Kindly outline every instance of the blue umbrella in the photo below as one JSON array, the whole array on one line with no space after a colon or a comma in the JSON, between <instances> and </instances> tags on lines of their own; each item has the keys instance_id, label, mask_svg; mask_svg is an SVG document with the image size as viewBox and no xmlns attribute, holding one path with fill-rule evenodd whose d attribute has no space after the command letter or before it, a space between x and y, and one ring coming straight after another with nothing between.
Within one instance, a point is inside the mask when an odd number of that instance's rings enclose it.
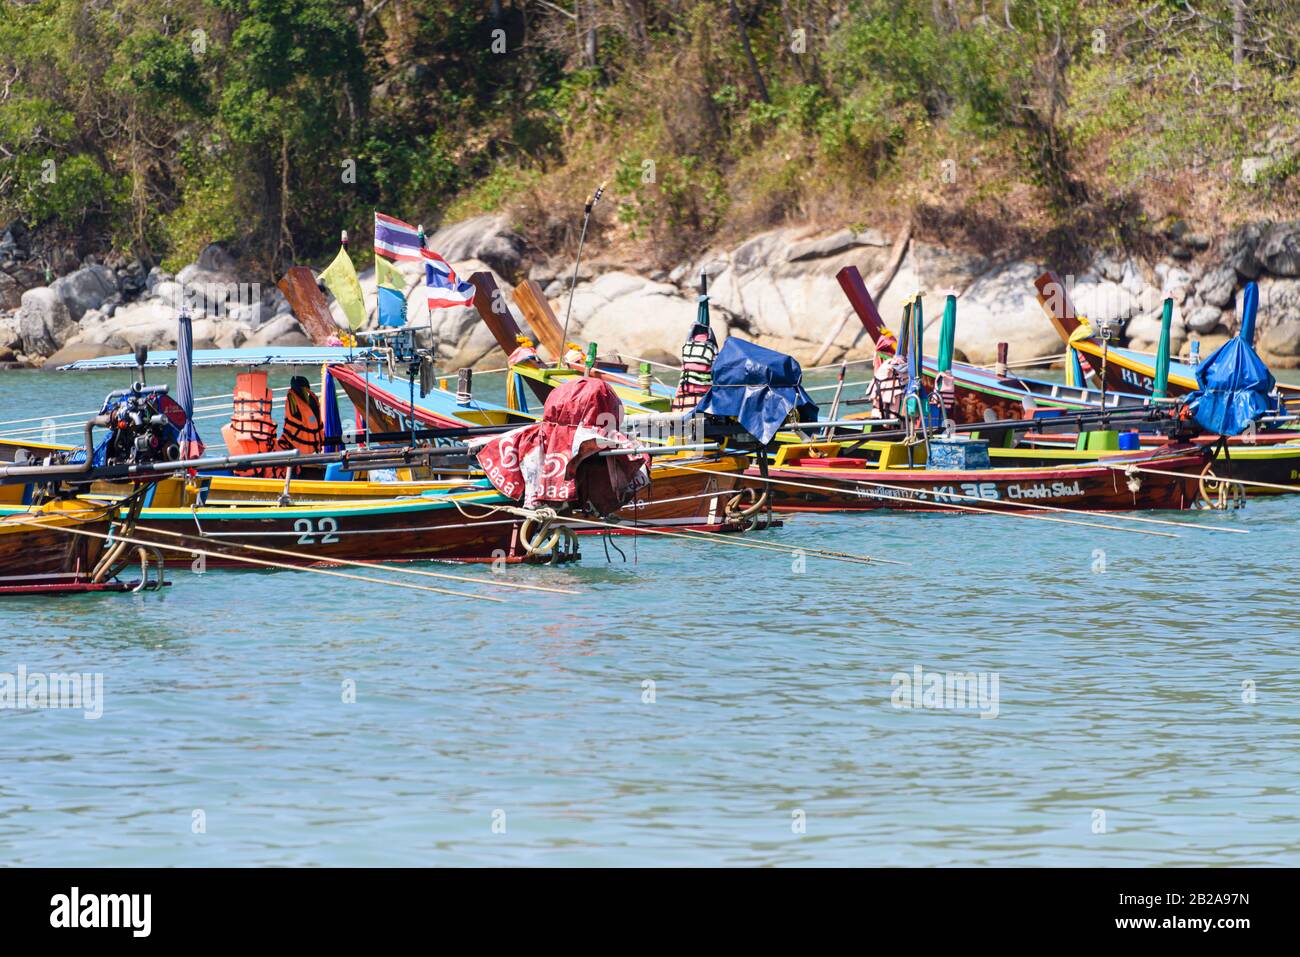
<instances>
[{"instance_id":1,"label":"blue umbrella","mask_svg":"<svg viewBox=\"0 0 1300 957\"><path fill-rule=\"evenodd\" d=\"M325 437L336 436L341 436L342 432L341 420L337 400L335 380L331 373L325 371L322 402L323 406L323 429ZM339 451L341 446L333 443L324 445L323 451L328 452Z\"/></svg>"},{"instance_id":2,"label":"blue umbrella","mask_svg":"<svg viewBox=\"0 0 1300 957\"><path fill-rule=\"evenodd\" d=\"M197 458L203 454L205 447L192 420L193 410L192 358L193 352L192 321L187 311L182 310L178 320L177 355L177 402L185 412L186 424L180 438L180 450L183 458Z\"/></svg>"}]
</instances>

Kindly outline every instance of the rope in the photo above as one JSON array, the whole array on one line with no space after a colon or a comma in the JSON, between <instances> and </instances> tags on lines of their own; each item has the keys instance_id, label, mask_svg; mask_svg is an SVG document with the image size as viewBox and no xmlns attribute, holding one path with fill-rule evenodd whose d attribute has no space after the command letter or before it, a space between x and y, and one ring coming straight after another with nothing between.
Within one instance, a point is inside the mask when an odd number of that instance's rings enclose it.
<instances>
[{"instance_id":1,"label":"rope","mask_svg":"<svg viewBox=\"0 0 1300 957\"><path fill-rule=\"evenodd\" d=\"M774 543L743 542L714 532L693 532L689 530L672 531L639 524L627 525L581 518L565 514L563 521L572 522L618 530L634 529L636 534L653 534L723 545L778 551L788 554L797 553L860 564L871 564L875 563L906 566L911 563L893 560L800 546L792 546ZM529 510L511 506L492 506L475 503L468 503L494 511L503 511L513 514L528 516L532 514ZM736 473L719 473L708 470L699 470L712 474L740 474ZM473 517L462 509L462 513L469 517Z\"/></svg>"},{"instance_id":2,"label":"rope","mask_svg":"<svg viewBox=\"0 0 1300 957\"><path fill-rule=\"evenodd\" d=\"M1300 486L1288 485L1248 480L1243 480L1217 476L1214 472L1208 472L1204 477L1216 482L1271 489L1291 493L1300 493ZM1178 475L1183 474L1136 466L1131 466L1139 471L1162 475ZM1111 469L1124 467L1116 464L1100 463Z\"/></svg>"},{"instance_id":3,"label":"rope","mask_svg":"<svg viewBox=\"0 0 1300 957\"><path fill-rule=\"evenodd\" d=\"M178 545L174 546L117 535L98 533L85 529L78 529L17 520L16 524L32 525L44 528L52 528L72 534L150 547L193 555L201 555L227 559L253 565L282 570L301 571L400 588L505 604L506 599L455 591L430 586L413 584L319 568L297 566L228 553Z\"/></svg>"},{"instance_id":4,"label":"rope","mask_svg":"<svg viewBox=\"0 0 1300 957\"><path fill-rule=\"evenodd\" d=\"M399 573L508 588L572 595L581 594L576 590L495 580L477 577L387 565L376 562L317 556L301 552L243 543L235 543L238 547L263 553L310 560L315 563L324 563L391 571ZM189 540L205 540L208 536L203 535L195 536L146 525L141 532Z\"/></svg>"}]
</instances>

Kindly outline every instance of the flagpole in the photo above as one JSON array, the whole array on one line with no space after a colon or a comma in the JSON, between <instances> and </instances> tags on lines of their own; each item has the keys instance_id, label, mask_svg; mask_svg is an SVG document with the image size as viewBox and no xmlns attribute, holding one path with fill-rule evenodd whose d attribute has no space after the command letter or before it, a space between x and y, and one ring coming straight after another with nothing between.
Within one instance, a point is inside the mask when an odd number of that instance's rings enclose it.
<instances>
[{"instance_id":1,"label":"flagpole","mask_svg":"<svg viewBox=\"0 0 1300 957\"><path fill-rule=\"evenodd\" d=\"M585 204L584 218L570 290L559 356L557 356L556 369L564 366L564 356L568 341L567 331L569 326L574 294L580 266L581 257L590 219L594 206L601 198L604 188L604 182L596 188L592 198Z\"/></svg>"}]
</instances>

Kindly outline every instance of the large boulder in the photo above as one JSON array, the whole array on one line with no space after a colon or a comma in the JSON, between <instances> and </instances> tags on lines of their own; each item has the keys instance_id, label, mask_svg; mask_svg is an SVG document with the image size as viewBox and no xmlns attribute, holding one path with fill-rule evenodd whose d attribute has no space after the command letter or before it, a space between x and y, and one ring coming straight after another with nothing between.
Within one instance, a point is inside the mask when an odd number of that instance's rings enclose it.
<instances>
[{"instance_id":1,"label":"large boulder","mask_svg":"<svg viewBox=\"0 0 1300 957\"><path fill-rule=\"evenodd\" d=\"M306 346L312 343L293 314L278 314L269 321L256 328L244 343L245 347L286 346Z\"/></svg>"},{"instance_id":2,"label":"large boulder","mask_svg":"<svg viewBox=\"0 0 1300 957\"><path fill-rule=\"evenodd\" d=\"M1277 276L1290 277L1300 277L1300 222L1274 224L1264 229L1254 253L1255 259L1269 272Z\"/></svg>"},{"instance_id":3,"label":"large boulder","mask_svg":"<svg viewBox=\"0 0 1300 957\"><path fill-rule=\"evenodd\" d=\"M1238 274L1246 279L1257 279L1261 273L1262 265L1256 257L1256 252L1264 232L1269 224L1251 223L1241 227L1228 236L1222 246L1222 254L1225 265L1232 267Z\"/></svg>"},{"instance_id":4,"label":"large boulder","mask_svg":"<svg viewBox=\"0 0 1300 957\"><path fill-rule=\"evenodd\" d=\"M1071 299L1078 314L1085 317L1093 323L1126 321L1141 312L1141 304L1136 296L1120 283L1107 280L1097 281L1084 280L1076 283L1071 293Z\"/></svg>"},{"instance_id":5,"label":"large boulder","mask_svg":"<svg viewBox=\"0 0 1300 957\"><path fill-rule=\"evenodd\" d=\"M1259 299L1259 310L1257 326L1261 329L1282 323L1300 319L1300 279L1277 278L1265 276L1258 279Z\"/></svg>"},{"instance_id":6,"label":"large boulder","mask_svg":"<svg viewBox=\"0 0 1300 957\"><path fill-rule=\"evenodd\" d=\"M1037 301L1033 282L1043 271L1037 263L1022 260L1002 264L978 277L958 300L956 343L972 363L989 364L996 360L997 343L1007 341L1011 360L1032 359L1061 353L1065 347Z\"/></svg>"},{"instance_id":7,"label":"large boulder","mask_svg":"<svg viewBox=\"0 0 1300 957\"><path fill-rule=\"evenodd\" d=\"M1181 305L1185 301L1194 287L1194 277L1183 267L1168 263L1160 263L1155 266L1154 272L1160 284L1160 298L1173 298L1177 304Z\"/></svg>"},{"instance_id":8,"label":"large boulder","mask_svg":"<svg viewBox=\"0 0 1300 957\"><path fill-rule=\"evenodd\" d=\"M1205 274L1196 285L1196 290L1203 303L1223 309L1233 301L1237 280L1237 271L1232 265L1224 265Z\"/></svg>"},{"instance_id":9,"label":"large boulder","mask_svg":"<svg viewBox=\"0 0 1300 957\"><path fill-rule=\"evenodd\" d=\"M17 280L5 272L0 272L0 311L17 310L21 303L21 288Z\"/></svg>"},{"instance_id":10,"label":"large boulder","mask_svg":"<svg viewBox=\"0 0 1300 957\"><path fill-rule=\"evenodd\" d=\"M938 297L950 293L959 295L967 289L975 279L989 270L993 264L985 256L914 241L910 251L911 263L921 288Z\"/></svg>"},{"instance_id":11,"label":"large boulder","mask_svg":"<svg viewBox=\"0 0 1300 957\"><path fill-rule=\"evenodd\" d=\"M11 362L15 360L17 353L21 350L22 342L17 315L7 316L0 315L0 362Z\"/></svg>"},{"instance_id":12,"label":"large boulder","mask_svg":"<svg viewBox=\"0 0 1300 957\"><path fill-rule=\"evenodd\" d=\"M426 238L426 245L452 263L463 260L475 260L485 263L500 275L515 278L520 272L526 241L511 228L508 217L503 214L478 216L442 227Z\"/></svg>"},{"instance_id":13,"label":"large boulder","mask_svg":"<svg viewBox=\"0 0 1300 957\"><path fill-rule=\"evenodd\" d=\"M1222 324L1212 332L1202 335L1191 334L1178 351L1180 356L1185 359L1191 356L1192 342L1199 342L1199 355L1202 360L1206 358L1213 352L1232 338L1232 334Z\"/></svg>"},{"instance_id":14,"label":"large boulder","mask_svg":"<svg viewBox=\"0 0 1300 957\"><path fill-rule=\"evenodd\" d=\"M1221 322L1223 318L1223 310L1213 305L1202 305L1192 308L1186 315L1185 323L1188 330L1199 334L1207 334L1213 331Z\"/></svg>"},{"instance_id":15,"label":"large boulder","mask_svg":"<svg viewBox=\"0 0 1300 957\"><path fill-rule=\"evenodd\" d=\"M1154 352L1159 341L1162 328L1162 311L1144 313L1134 318L1126 325L1125 332L1129 347L1139 351ZM1176 354L1187 337L1187 327L1179 310L1176 306L1172 318L1170 331L1171 351Z\"/></svg>"},{"instance_id":16,"label":"large boulder","mask_svg":"<svg viewBox=\"0 0 1300 957\"><path fill-rule=\"evenodd\" d=\"M259 302L262 297L261 284L243 280L236 261L222 244L211 244L201 251L198 261L182 268L175 276L176 287L169 285L164 281L155 282L151 293L154 297L166 299L169 307L179 309L183 302L190 310L192 315L224 316L232 306Z\"/></svg>"},{"instance_id":17,"label":"large boulder","mask_svg":"<svg viewBox=\"0 0 1300 957\"><path fill-rule=\"evenodd\" d=\"M125 342L131 350L140 345L153 349L168 349L175 348L178 327L177 322L178 313L171 304L160 300L147 300L125 305L119 308L112 317L97 318L94 322L83 322L79 340L94 343L104 343L115 339ZM201 338L196 332L195 339Z\"/></svg>"},{"instance_id":18,"label":"large boulder","mask_svg":"<svg viewBox=\"0 0 1300 957\"><path fill-rule=\"evenodd\" d=\"M1261 352L1274 356L1295 357L1300 356L1300 320L1294 319L1288 319L1265 330L1259 337L1259 345Z\"/></svg>"},{"instance_id":19,"label":"large boulder","mask_svg":"<svg viewBox=\"0 0 1300 957\"><path fill-rule=\"evenodd\" d=\"M23 293L17 317L23 352L30 356L49 356L63 346L65 342L75 334L76 327L62 298L51 287L36 287Z\"/></svg>"},{"instance_id":20,"label":"large boulder","mask_svg":"<svg viewBox=\"0 0 1300 957\"><path fill-rule=\"evenodd\" d=\"M210 273L233 274L238 271L238 262L225 243L218 242L208 244L199 254L197 265L199 269Z\"/></svg>"},{"instance_id":21,"label":"large boulder","mask_svg":"<svg viewBox=\"0 0 1300 957\"><path fill-rule=\"evenodd\" d=\"M696 316L696 302L682 295L675 286L650 280L628 272L610 272L589 283L580 284L574 291L571 338L575 329L584 341L597 343L603 353L617 353L627 357L676 364L684 339ZM721 343L730 329L721 310L714 310L711 320Z\"/></svg>"},{"instance_id":22,"label":"large boulder","mask_svg":"<svg viewBox=\"0 0 1300 957\"><path fill-rule=\"evenodd\" d=\"M79 269L56 280L50 286L63 301L72 319L78 322L87 310L97 308L118 291L116 278L113 271L102 265L94 264Z\"/></svg>"},{"instance_id":23,"label":"large boulder","mask_svg":"<svg viewBox=\"0 0 1300 957\"><path fill-rule=\"evenodd\" d=\"M46 360L45 367L55 369L82 360L125 354L131 351L130 346L121 339L110 339L103 342L89 342L77 340L71 340Z\"/></svg>"},{"instance_id":24,"label":"large boulder","mask_svg":"<svg viewBox=\"0 0 1300 957\"><path fill-rule=\"evenodd\" d=\"M711 275L709 290L713 304L728 314L754 338L782 339L805 344L794 351L796 357L809 358L851 310L835 277L840 268L854 264L868 281L888 260L889 248L873 243L859 242L845 246L843 234L833 234L822 248L839 250L826 257L791 259L792 253L806 257L816 245L795 231L782 229L763 233L729 251L713 251L684 272L684 282L704 269ZM862 327L853 319L842 326L841 337L846 345L858 337ZM883 300L880 307L888 320L890 306Z\"/></svg>"},{"instance_id":25,"label":"large boulder","mask_svg":"<svg viewBox=\"0 0 1300 957\"><path fill-rule=\"evenodd\" d=\"M790 245L786 252L787 261L795 262L813 259L821 259L841 253L860 246L889 246L889 241L874 228L859 232L846 228L827 236L799 241Z\"/></svg>"}]
</instances>

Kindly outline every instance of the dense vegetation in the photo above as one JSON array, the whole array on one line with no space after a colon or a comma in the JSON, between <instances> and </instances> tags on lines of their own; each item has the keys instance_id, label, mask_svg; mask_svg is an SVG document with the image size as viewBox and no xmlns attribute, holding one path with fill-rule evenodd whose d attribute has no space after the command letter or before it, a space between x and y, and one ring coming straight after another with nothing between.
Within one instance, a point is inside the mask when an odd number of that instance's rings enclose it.
<instances>
[{"instance_id":1,"label":"dense vegetation","mask_svg":"<svg viewBox=\"0 0 1300 957\"><path fill-rule=\"evenodd\" d=\"M558 251L571 241L583 197L597 181L610 183L597 238L609 249L667 263L713 242L786 220L868 224L912 216L920 230L981 243L1140 241L1175 216L1211 230L1225 221L1295 211L1300 157L1300 5L1290 0L279 0L8 0L0 8L0 225L12 217L88 251L115 250L151 262L185 260L210 240L225 239L271 269L322 253L348 227L364 247L372 208L427 223L482 210L505 209L538 247Z\"/></svg>"}]
</instances>

